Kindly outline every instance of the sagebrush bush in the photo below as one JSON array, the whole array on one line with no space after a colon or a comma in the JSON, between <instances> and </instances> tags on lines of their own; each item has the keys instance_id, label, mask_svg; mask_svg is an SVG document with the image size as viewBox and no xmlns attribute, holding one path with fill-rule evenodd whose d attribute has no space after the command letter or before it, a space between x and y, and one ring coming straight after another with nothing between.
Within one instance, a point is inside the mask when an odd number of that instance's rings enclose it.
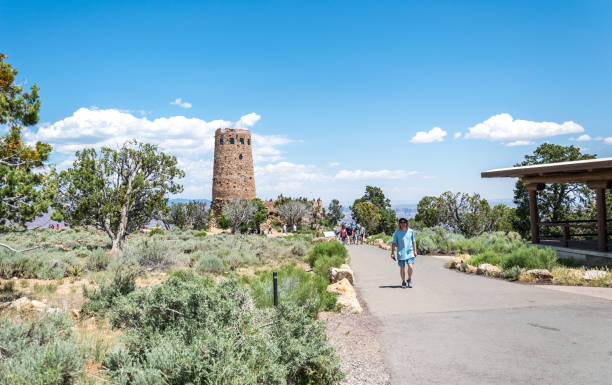
<instances>
[{"instance_id":1,"label":"sagebrush bush","mask_svg":"<svg viewBox=\"0 0 612 385\"><path fill-rule=\"evenodd\" d=\"M87 301L82 304L81 313L86 316L104 316L113 306L117 300L135 290L135 280L137 275L137 271L131 267L128 266L124 267L119 267L114 273L113 280L101 282L98 289L89 289L83 285L83 294Z\"/></svg>"},{"instance_id":2,"label":"sagebrush bush","mask_svg":"<svg viewBox=\"0 0 612 385\"><path fill-rule=\"evenodd\" d=\"M122 252L124 254L135 259L140 266L148 268L164 268L174 263L176 259L176 255L170 249L168 244L160 240L152 238L154 239L143 239L133 244L127 246Z\"/></svg>"},{"instance_id":3,"label":"sagebrush bush","mask_svg":"<svg viewBox=\"0 0 612 385\"><path fill-rule=\"evenodd\" d=\"M0 248L0 278L8 279L13 277L24 278L57 279L68 276L71 268L76 265L82 266L80 261L76 258L63 252L46 252L38 250L34 250L21 253L13 253Z\"/></svg>"},{"instance_id":4,"label":"sagebrush bush","mask_svg":"<svg viewBox=\"0 0 612 385\"><path fill-rule=\"evenodd\" d=\"M306 246L304 244L300 243L296 243L291 249L291 253L296 256L301 257L305 256L307 254L308 250Z\"/></svg>"},{"instance_id":5,"label":"sagebrush bush","mask_svg":"<svg viewBox=\"0 0 612 385\"><path fill-rule=\"evenodd\" d=\"M112 381L117 384L152 383L177 384L310 384L339 384L343 377L333 349L327 341L322 324L306 314L302 308L284 303L277 308L258 309L246 291L234 281L224 281L216 285L209 279L202 279L188 272L180 272L150 290L140 289L126 296L121 296L110 316L113 326L125 328L126 342L124 347L106 353L104 364Z\"/></svg>"},{"instance_id":6,"label":"sagebrush bush","mask_svg":"<svg viewBox=\"0 0 612 385\"><path fill-rule=\"evenodd\" d=\"M346 262L346 258L339 255L333 255L331 256L323 256L317 259L314 265L313 270L316 274L329 279L330 272L332 267L338 267Z\"/></svg>"},{"instance_id":7,"label":"sagebrush bush","mask_svg":"<svg viewBox=\"0 0 612 385\"><path fill-rule=\"evenodd\" d=\"M101 271L107 268L110 262L111 256L104 249L100 248L95 248L97 249L92 250L86 260L86 266L88 270L93 271Z\"/></svg>"},{"instance_id":8,"label":"sagebrush bush","mask_svg":"<svg viewBox=\"0 0 612 385\"><path fill-rule=\"evenodd\" d=\"M417 245L417 249L418 253L423 254L429 254L437 252L440 250L437 246L433 239L432 240L429 236L425 236L423 235L421 236L417 236L415 240Z\"/></svg>"},{"instance_id":9,"label":"sagebrush bush","mask_svg":"<svg viewBox=\"0 0 612 385\"><path fill-rule=\"evenodd\" d=\"M1 343L0 374L0 385L31 384L58 384L67 385L74 384L84 372L85 357L78 344L72 334L72 325L62 312L50 312L37 319L17 322L5 317L0 320L0 339Z\"/></svg>"},{"instance_id":10,"label":"sagebrush bush","mask_svg":"<svg viewBox=\"0 0 612 385\"><path fill-rule=\"evenodd\" d=\"M200 257L196 264L196 268L200 271L208 273L221 273L225 270L225 266L223 262L220 258L215 255L211 254L205 254Z\"/></svg>"}]
</instances>

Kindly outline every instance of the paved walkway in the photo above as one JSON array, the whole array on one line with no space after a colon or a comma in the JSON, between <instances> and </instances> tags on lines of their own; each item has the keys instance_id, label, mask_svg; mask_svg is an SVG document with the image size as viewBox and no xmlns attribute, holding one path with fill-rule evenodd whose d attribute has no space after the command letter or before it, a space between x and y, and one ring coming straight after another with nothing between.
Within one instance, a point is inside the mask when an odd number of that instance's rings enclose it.
<instances>
[{"instance_id":1,"label":"paved walkway","mask_svg":"<svg viewBox=\"0 0 612 385\"><path fill-rule=\"evenodd\" d=\"M348 246L360 300L382 321L381 342L393 385L414 384L612 384L612 301L602 298L541 288L461 273L443 268L444 259L425 256L418 257L415 264L414 289L401 289L397 264L389 259L389 252L372 246Z\"/></svg>"}]
</instances>

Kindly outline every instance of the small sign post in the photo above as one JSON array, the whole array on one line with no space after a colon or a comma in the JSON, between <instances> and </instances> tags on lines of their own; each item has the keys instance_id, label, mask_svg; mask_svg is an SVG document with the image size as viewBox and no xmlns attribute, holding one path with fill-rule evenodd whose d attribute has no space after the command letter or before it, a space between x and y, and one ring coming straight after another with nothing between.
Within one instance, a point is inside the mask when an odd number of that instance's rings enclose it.
<instances>
[{"instance_id":1,"label":"small sign post","mask_svg":"<svg viewBox=\"0 0 612 385\"><path fill-rule=\"evenodd\" d=\"M273 272L273 286L274 302L274 306L278 306L278 296L277 277L277 272Z\"/></svg>"}]
</instances>

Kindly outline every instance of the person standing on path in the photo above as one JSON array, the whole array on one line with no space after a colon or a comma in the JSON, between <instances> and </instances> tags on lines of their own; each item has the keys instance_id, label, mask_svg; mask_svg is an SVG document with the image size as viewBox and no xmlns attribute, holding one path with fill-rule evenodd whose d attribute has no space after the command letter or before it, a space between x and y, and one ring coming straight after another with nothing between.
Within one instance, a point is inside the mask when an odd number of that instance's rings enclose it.
<instances>
[{"instance_id":1,"label":"person standing on path","mask_svg":"<svg viewBox=\"0 0 612 385\"><path fill-rule=\"evenodd\" d=\"M408 221L404 218L400 218L398 222L399 229L394 232L391 251L391 258L396 261L396 248L397 250L397 260L399 267L402 280L402 287L407 287L412 288L412 282L413 266L415 258L417 255L417 249L413 230L408 228ZM408 280L405 279L405 266L408 265Z\"/></svg>"}]
</instances>

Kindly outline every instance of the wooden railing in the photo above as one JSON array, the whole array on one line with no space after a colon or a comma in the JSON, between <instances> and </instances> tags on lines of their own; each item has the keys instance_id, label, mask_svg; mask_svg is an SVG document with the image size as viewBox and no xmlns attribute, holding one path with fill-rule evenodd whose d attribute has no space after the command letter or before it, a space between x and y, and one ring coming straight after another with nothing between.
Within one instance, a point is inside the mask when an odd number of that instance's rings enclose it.
<instances>
[{"instance_id":1,"label":"wooden railing","mask_svg":"<svg viewBox=\"0 0 612 385\"><path fill-rule=\"evenodd\" d=\"M597 228L597 220L566 220L568 221L548 222L538 222L538 226L549 227L561 227L563 234L559 236L555 235L540 235L539 239L554 239L561 238L562 245L565 247L569 247L569 242L572 237L598 237ZM593 230L595 232L585 232L571 234L570 228ZM612 230L612 226L608 224L612 222L612 219L607 219L607 225L607 229ZM607 232L607 236L612 235L612 232Z\"/></svg>"}]
</instances>

